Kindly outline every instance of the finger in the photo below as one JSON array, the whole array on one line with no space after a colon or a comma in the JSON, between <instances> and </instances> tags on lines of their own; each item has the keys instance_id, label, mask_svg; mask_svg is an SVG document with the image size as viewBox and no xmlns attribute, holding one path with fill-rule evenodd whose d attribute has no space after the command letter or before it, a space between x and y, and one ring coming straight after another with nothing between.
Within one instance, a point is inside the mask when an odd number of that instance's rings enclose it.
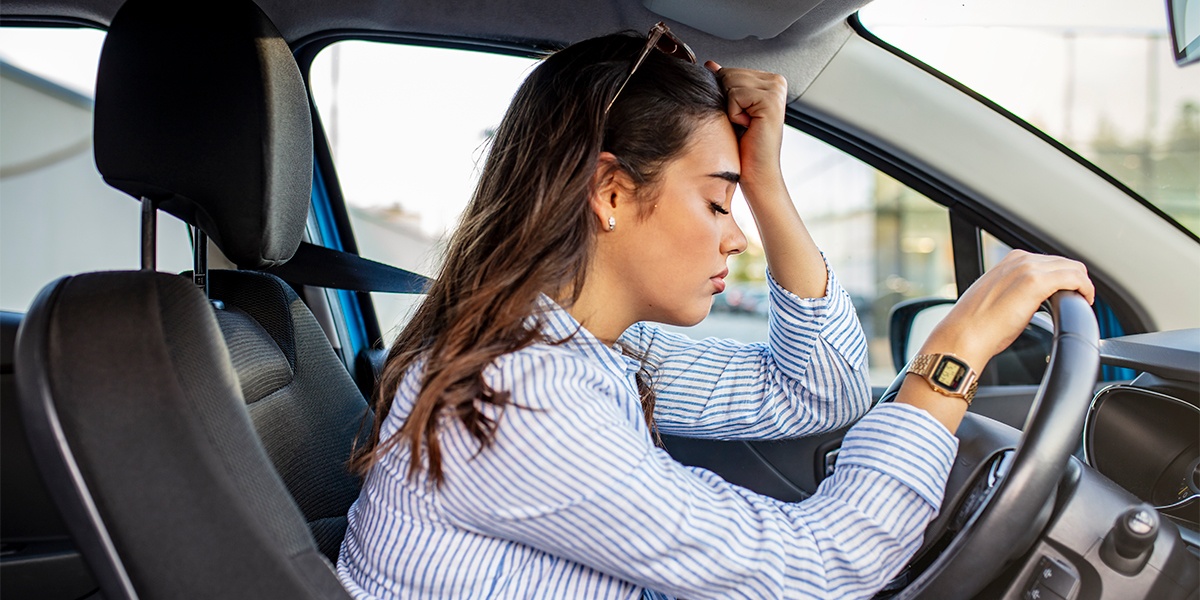
<instances>
[{"instance_id":1,"label":"finger","mask_svg":"<svg viewBox=\"0 0 1200 600\"><path fill-rule=\"evenodd\" d=\"M747 127L751 124L752 115L746 110L751 106L739 98L740 94L735 93L734 90L727 90L726 96L727 102L727 112L729 120L735 124Z\"/></svg>"},{"instance_id":2,"label":"finger","mask_svg":"<svg viewBox=\"0 0 1200 600\"><path fill-rule=\"evenodd\" d=\"M1036 265L1035 269L1042 271L1048 276L1047 282L1051 287L1048 295L1060 289L1078 292L1091 304L1095 297L1095 287L1088 274L1087 267L1081 262L1058 256L1026 254L1025 259Z\"/></svg>"},{"instance_id":3,"label":"finger","mask_svg":"<svg viewBox=\"0 0 1200 600\"><path fill-rule=\"evenodd\" d=\"M1090 304L1094 304L1095 296L1095 289L1094 284L1088 276L1086 266L1078 262L1064 259L1059 272L1055 274L1059 279L1060 289L1072 290L1081 294Z\"/></svg>"},{"instance_id":4,"label":"finger","mask_svg":"<svg viewBox=\"0 0 1200 600\"><path fill-rule=\"evenodd\" d=\"M1079 290L1087 300L1089 304L1094 304L1096 291L1095 286L1087 272L1086 265L1079 263L1079 265L1082 270L1082 275L1084 279L1084 285Z\"/></svg>"},{"instance_id":5,"label":"finger","mask_svg":"<svg viewBox=\"0 0 1200 600\"><path fill-rule=\"evenodd\" d=\"M1088 275L1086 264L1059 256L1034 254L1014 250L1004 262L1010 262L1012 268L1024 274L1033 281L1041 282L1033 288L1039 296L1048 297L1058 290L1066 290L1078 292L1091 304L1095 298L1095 287Z\"/></svg>"},{"instance_id":6,"label":"finger","mask_svg":"<svg viewBox=\"0 0 1200 600\"><path fill-rule=\"evenodd\" d=\"M759 88L735 86L730 86L727 91L727 96L730 118L739 123L748 125L751 119L765 119L769 121L782 121L783 106L770 91Z\"/></svg>"},{"instance_id":7,"label":"finger","mask_svg":"<svg viewBox=\"0 0 1200 600\"><path fill-rule=\"evenodd\" d=\"M753 119L749 113L745 111L743 107L738 103L736 99L729 97L727 103L727 114L731 123L745 127L749 127Z\"/></svg>"},{"instance_id":8,"label":"finger","mask_svg":"<svg viewBox=\"0 0 1200 600\"><path fill-rule=\"evenodd\" d=\"M704 67L705 67L715 74L721 70L722 66L712 60L708 60L704 63Z\"/></svg>"}]
</instances>

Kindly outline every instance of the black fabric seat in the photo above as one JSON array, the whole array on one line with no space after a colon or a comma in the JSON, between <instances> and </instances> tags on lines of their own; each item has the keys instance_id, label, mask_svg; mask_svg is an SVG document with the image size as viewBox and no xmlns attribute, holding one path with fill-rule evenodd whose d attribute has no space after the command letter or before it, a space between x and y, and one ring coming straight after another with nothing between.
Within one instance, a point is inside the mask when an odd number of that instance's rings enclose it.
<instances>
[{"instance_id":1,"label":"black fabric seat","mask_svg":"<svg viewBox=\"0 0 1200 600\"><path fill-rule=\"evenodd\" d=\"M249 0L185 1L131 0L114 17L102 54L97 83L95 141L97 166L107 182L156 209L164 210L198 227L242 270L209 272L210 299L188 277L149 270L85 274L61 279L44 289L28 312L18 336L16 366L22 416L39 467L71 533L107 598L346 598L332 567L359 484L344 466L369 408L311 313L287 284L272 276L247 270L282 265L296 250L304 233L312 178L312 131L306 90L290 50L265 15Z\"/></svg>"},{"instance_id":2,"label":"black fabric seat","mask_svg":"<svg viewBox=\"0 0 1200 600\"><path fill-rule=\"evenodd\" d=\"M314 317L288 284L273 276L254 272L217 270L210 272L210 297L225 304L215 315L226 342L251 419L267 453L300 508L322 553L334 562L346 529L346 513L358 494L361 482L345 469L353 441L360 430L368 406Z\"/></svg>"},{"instance_id":3,"label":"black fabric seat","mask_svg":"<svg viewBox=\"0 0 1200 600\"><path fill-rule=\"evenodd\" d=\"M88 562L106 598L346 598L329 563L314 544L304 520L255 435L229 355L208 300L185 278L161 273L138 271L86 274L59 280L44 290L27 315L18 340L18 377L26 427L46 481L80 550Z\"/></svg>"}]
</instances>

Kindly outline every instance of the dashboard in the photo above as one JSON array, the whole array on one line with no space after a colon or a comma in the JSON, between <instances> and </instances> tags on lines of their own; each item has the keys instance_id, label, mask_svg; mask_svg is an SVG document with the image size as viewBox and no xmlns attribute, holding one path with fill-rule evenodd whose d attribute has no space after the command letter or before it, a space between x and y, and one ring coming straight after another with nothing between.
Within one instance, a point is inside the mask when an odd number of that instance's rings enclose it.
<instances>
[{"instance_id":1,"label":"dashboard","mask_svg":"<svg viewBox=\"0 0 1200 600\"><path fill-rule=\"evenodd\" d=\"M1089 600L1098 598L1200 600L1200 474L1196 473L1200 452L1200 328L1135 335L1099 341L1102 364L1132 368L1141 374L1134 380L1104 387L1091 398L1083 424L1083 461L1071 458L1052 501L1037 519L1010 525L1026 527L1037 539L1010 562L1005 572L975 597L981 599ZM985 419L966 418L959 429L960 437L959 459L985 456L964 483L955 484L953 470L947 488L948 509L937 521L947 520L949 530L969 531L973 520L980 519L996 503L995 492L1012 478L1006 475L1011 449L1024 444L1019 433ZM975 431L964 438L961 433L969 428Z\"/></svg>"},{"instance_id":2,"label":"dashboard","mask_svg":"<svg viewBox=\"0 0 1200 600\"><path fill-rule=\"evenodd\" d=\"M1100 390L1093 399L1085 422L1083 445L1087 464L1183 527L1200 532L1200 328L1121 337L1102 341L1100 349L1103 363L1137 369L1143 373L1131 383L1114 385Z\"/></svg>"}]
</instances>

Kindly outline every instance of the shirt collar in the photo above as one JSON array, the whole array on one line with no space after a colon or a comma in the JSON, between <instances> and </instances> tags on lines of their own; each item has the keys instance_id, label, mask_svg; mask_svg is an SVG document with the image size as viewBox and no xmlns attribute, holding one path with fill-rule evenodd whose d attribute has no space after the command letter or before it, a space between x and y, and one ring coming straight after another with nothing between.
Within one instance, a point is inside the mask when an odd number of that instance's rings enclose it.
<instances>
[{"instance_id":1,"label":"shirt collar","mask_svg":"<svg viewBox=\"0 0 1200 600\"><path fill-rule=\"evenodd\" d=\"M638 370L638 362L613 347L606 345L587 330L568 312L543 293L535 307L535 313L528 322L533 327L540 326L539 330L550 343L560 342L561 347L569 349L597 362L615 374L623 377Z\"/></svg>"}]
</instances>

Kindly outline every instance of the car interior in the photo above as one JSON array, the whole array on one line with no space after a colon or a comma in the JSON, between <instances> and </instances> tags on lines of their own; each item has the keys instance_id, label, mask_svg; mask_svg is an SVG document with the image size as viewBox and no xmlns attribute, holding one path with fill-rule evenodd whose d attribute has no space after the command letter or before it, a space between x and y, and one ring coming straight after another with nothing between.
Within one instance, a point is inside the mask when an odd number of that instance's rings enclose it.
<instances>
[{"instance_id":1,"label":"car interior","mask_svg":"<svg viewBox=\"0 0 1200 600\"><path fill-rule=\"evenodd\" d=\"M0 431L3 486L2 596L16 598L346 598L333 567L361 481L345 468L351 451L370 429L372 387L386 353L372 312L347 321L321 290L338 288L356 303L370 303L370 292L419 293L427 280L418 274L359 256L306 70L323 47L339 39L397 40L537 57L574 40L666 20L683 30L698 55L788 74L789 124L854 153L946 204L955 241L955 278L960 290L983 273L980 231L994 227L1009 245L1076 256L1090 265L1116 330L1076 295L1057 294L990 374L993 382L958 433L961 446L940 514L912 562L877 598L1200 598L1200 290L1165 282L1143 265L1168 261L1177 272L1200 271L1200 239L1131 198L1129 189L976 96L872 42L856 23L861 1L616 0L580 7L551 1L402 3L362 0L293 5L282 1L13 0L0 7L1 24L98 27L107 31L95 82L94 163L105 182L141 206L140 263L127 270L80 273L49 281L24 313L0 312ZM843 430L800 440L752 442L664 438L671 455L760 493L790 501L804 500L834 467ZM179 274L156 270L158 213L189 224L194 268ZM892 356L899 367L917 343L922 315L947 301L898 304L891 316ZM895 93L885 102L859 90L865 80ZM1106 368L1132 369L1132 376L1114 381L1096 375ZM1156 242L1121 246L1095 241L1106 236ZM877 392L882 403L895 396L900 378ZM1051 200L1087 197L1090 211ZM367 342L349 343L338 332L349 327Z\"/></svg>"}]
</instances>

